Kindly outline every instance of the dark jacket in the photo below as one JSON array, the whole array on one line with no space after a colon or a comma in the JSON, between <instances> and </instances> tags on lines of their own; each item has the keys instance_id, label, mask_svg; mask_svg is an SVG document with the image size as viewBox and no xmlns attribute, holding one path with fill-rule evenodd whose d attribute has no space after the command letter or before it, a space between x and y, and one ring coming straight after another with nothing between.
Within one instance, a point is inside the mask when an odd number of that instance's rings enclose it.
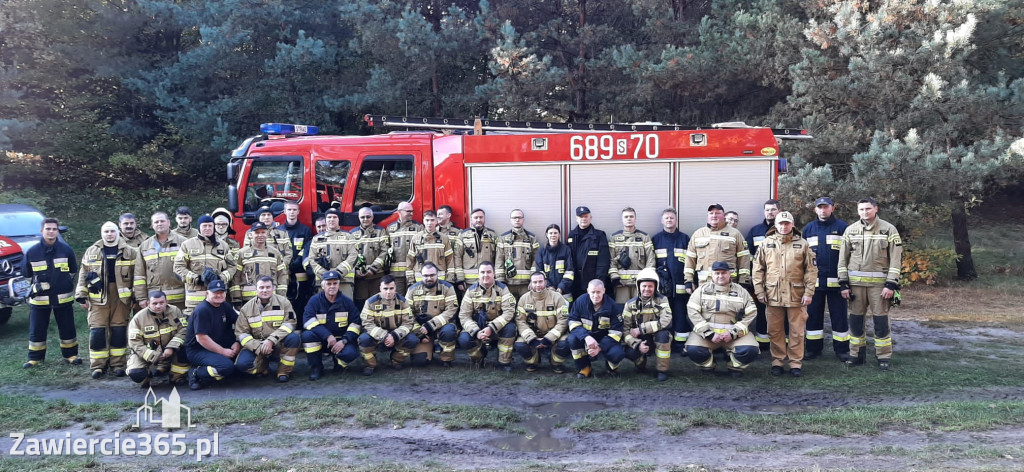
<instances>
[{"instance_id":1,"label":"dark jacket","mask_svg":"<svg viewBox=\"0 0 1024 472\"><path fill-rule=\"evenodd\" d=\"M23 261L22 270L22 275L34 283L47 283L51 286L48 291L35 295L30 295L29 303L37 306L69 304L74 302L74 294L76 283L75 278L78 274L79 268L77 258L70 246L58 239L52 246L47 246L40 235L40 242L28 250ZM44 300L48 295L48 301Z\"/></svg>"},{"instance_id":2,"label":"dark jacket","mask_svg":"<svg viewBox=\"0 0 1024 472\"><path fill-rule=\"evenodd\" d=\"M303 314L303 329L312 331L321 339L325 340L332 335L338 338L344 337L349 345L354 346L360 332L362 323L359 310L351 299L339 292L333 304L327 300L325 293L321 291L312 297L308 301Z\"/></svg>"},{"instance_id":3,"label":"dark jacket","mask_svg":"<svg viewBox=\"0 0 1024 472\"><path fill-rule=\"evenodd\" d=\"M685 282L685 272L686 252L691 237L678 229L672 233L661 231L655 234L652 238L657 260L656 266L659 270L659 276L665 268L670 276L670 280L666 281L674 285L667 290L674 295L685 296L685 290L681 287Z\"/></svg>"},{"instance_id":4,"label":"dark jacket","mask_svg":"<svg viewBox=\"0 0 1024 472\"><path fill-rule=\"evenodd\" d=\"M589 335L599 341L606 336L611 336L616 342L621 342L623 333L622 307L616 304L610 295L606 294L600 311L595 311L594 306L589 296L582 295L571 305L568 320L568 326L571 334L581 340Z\"/></svg>"},{"instance_id":5,"label":"dark jacket","mask_svg":"<svg viewBox=\"0 0 1024 472\"><path fill-rule=\"evenodd\" d=\"M805 226L801 233L817 256L818 278L817 286L819 290L839 290L837 270L840 250L843 235L848 225L833 215L823 222L816 219Z\"/></svg>"},{"instance_id":6,"label":"dark jacket","mask_svg":"<svg viewBox=\"0 0 1024 472\"><path fill-rule=\"evenodd\" d=\"M607 236L605 232L598 230L591 225L586 229L582 229L578 226L567 235L567 243L573 255L573 263L575 270L575 280L573 294L577 296L586 291L587 284L594 279L600 279L608 284L608 272L610 268L610 255Z\"/></svg>"},{"instance_id":7,"label":"dark jacket","mask_svg":"<svg viewBox=\"0 0 1024 472\"><path fill-rule=\"evenodd\" d=\"M560 290L563 295L571 295L575 276L575 267L573 261L573 256L569 246L561 242L558 246L552 247L546 244L541 247L537 254L533 270L544 272L546 280L551 288Z\"/></svg>"}]
</instances>

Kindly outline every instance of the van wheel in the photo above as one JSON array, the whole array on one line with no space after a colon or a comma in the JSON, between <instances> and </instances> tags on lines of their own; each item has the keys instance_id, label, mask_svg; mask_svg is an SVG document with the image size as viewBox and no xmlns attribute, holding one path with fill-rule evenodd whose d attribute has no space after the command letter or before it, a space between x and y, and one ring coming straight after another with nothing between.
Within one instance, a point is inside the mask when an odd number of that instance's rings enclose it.
<instances>
[{"instance_id":1,"label":"van wheel","mask_svg":"<svg viewBox=\"0 0 1024 472\"><path fill-rule=\"evenodd\" d=\"M12 307L5 307L0 309L0 325L3 325L7 323L11 316L13 309Z\"/></svg>"}]
</instances>

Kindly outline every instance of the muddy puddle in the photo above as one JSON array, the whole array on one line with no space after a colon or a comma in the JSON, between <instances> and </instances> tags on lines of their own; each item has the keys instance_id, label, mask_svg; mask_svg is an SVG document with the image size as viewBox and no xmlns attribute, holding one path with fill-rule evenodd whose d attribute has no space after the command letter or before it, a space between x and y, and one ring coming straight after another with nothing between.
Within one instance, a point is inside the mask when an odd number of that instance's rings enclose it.
<instances>
[{"instance_id":1,"label":"muddy puddle","mask_svg":"<svg viewBox=\"0 0 1024 472\"><path fill-rule=\"evenodd\" d=\"M510 435L488 440L486 444L497 449L506 451L529 452L549 452L570 450L576 445L574 440L552 437L553 429L566 426L570 423L572 417L608 408L606 404L594 402L557 402L531 406L526 418L520 425L527 430L523 435Z\"/></svg>"}]
</instances>

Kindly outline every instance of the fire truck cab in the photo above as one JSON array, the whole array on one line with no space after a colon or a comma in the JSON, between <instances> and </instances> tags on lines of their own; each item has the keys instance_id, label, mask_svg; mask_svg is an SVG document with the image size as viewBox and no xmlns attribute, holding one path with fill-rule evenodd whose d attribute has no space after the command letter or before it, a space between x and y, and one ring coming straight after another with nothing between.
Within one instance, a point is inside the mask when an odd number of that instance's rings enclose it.
<instances>
[{"instance_id":1,"label":"fire truck cab","mask_svg":"<svg viewBox=\"0 0 1024 472\"><path fill-rule=\"evenodd\" d=\"M383 226L397 219L396 208L401 201L411 201L418 221L424 212L449 204L453 209L452 223L465 229L472 209L481 208L489 215L488 225L500 233L508 228L508 212L517 208L525 211L527 228L539 236L550 223L558 223L565 233L575 225L575 207L590 207L595 227L612 233L621 227L620 210L629 206L637 211L637 228L652 233L659 231L661 211L669 206L679 211L679 230L689 233L705 224L707 205L718 203L741 214L746 229L762 220L762 203L776 196L778 175L785 170L785 160L779 157L779 138L810 139L803 130L750 127L734 123L704 129L667 125L567 124L370 116L365 117L370 126L402 127L408 130L368 136L319 136L315 126L263 124L260 135L245 140L233 153L228 164L228 207L240 240L261 206L270 205L277 221L284 222L284 201L296 201L300 206L300 221L313 228L313 217L334 206L342 213L341 226L348 228L358 225L357 213L361 207L373 208L376 223Z\"/></svg>"}]
</instances>

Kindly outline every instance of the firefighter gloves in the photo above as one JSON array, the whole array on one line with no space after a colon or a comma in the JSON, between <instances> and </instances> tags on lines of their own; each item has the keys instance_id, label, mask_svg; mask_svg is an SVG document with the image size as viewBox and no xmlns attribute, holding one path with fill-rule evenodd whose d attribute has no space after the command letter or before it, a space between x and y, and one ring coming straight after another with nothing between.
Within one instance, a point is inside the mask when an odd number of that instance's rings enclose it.
<instances>
[{"instance_id":1,"label":"firefighter gloves","mask_svg":"<svg viewBox=\"0 0 1024 472\"><path fill-rule=\"evenodd\" d=\"M87 288L89 292L94 294L98 294L102 292L102 280L100 276L95 271L91 271L86 274L86 278Z\"/></svg>"},{"instance_id":2,"label":"firefighter gloves","mask_svg":"<svg viewBox=\"0 0 1024 472\"><path fill-rule=\"evenodd\" d=\"M212 268L208 267L204 269L204 270L200 278L200 282L204 285L208 286L214 281L220 279L216 272Z\"/></svg>"}]
</instances>

